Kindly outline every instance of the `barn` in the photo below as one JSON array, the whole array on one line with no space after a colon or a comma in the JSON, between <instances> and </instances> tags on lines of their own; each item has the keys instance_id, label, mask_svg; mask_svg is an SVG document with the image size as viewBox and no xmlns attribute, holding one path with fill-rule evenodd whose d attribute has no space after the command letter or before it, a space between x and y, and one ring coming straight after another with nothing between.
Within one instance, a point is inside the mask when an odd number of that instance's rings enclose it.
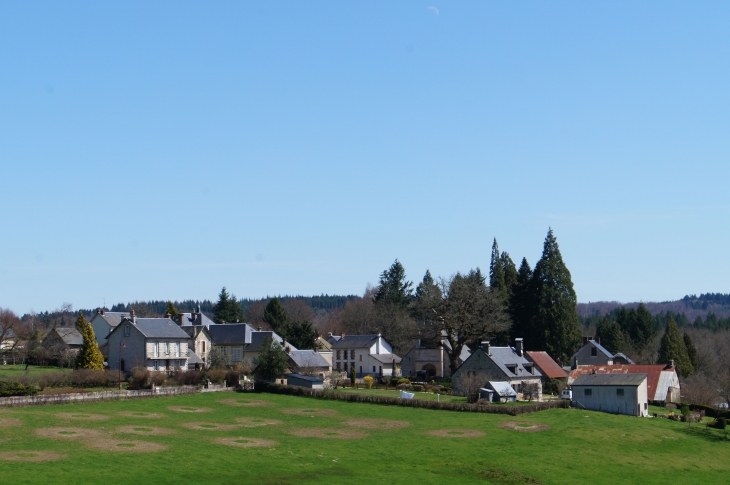
<instances>
[{"instance_id":1,"label":"barn","mask_svg":"<svg viewBox=\"0 0 730 485\"><path fill-rule=\"evenodd\" d=\"M622 414L634 416L648 416L647 374L585 374L577 377L572 384L572 403L574 407L617 414Z\"/></svg>"}]
</instances>

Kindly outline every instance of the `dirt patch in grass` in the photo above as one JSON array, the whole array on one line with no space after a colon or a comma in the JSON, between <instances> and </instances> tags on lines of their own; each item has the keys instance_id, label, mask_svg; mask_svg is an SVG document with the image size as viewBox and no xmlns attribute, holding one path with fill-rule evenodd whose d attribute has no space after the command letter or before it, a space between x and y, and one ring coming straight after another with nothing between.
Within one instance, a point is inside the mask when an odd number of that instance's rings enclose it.
<instances>
[{"instance_id":1,"label":"dirt patch in grass","mask_svg":"<svg viewBox=\"0 0 730 485\"><path fill-rule=\"evenodd\" d=\"M148 418L153 419L160 418L164 418L165 416L164 414L135 411L126 411L118 413L122 416L140 418Z\"/></svg>"},{"instance_id":2,"label":"dirt patch in grass","mask_svg":"<svg viewBox=\"0 0 730 485\"><path fill-rule=\"evenodd\" d=\"M206 413L212 410L209 408L203 408L188 406L171 406L167 409L178 412L191 413Z\"/></svg>"},{"instance_id":3,"label":"dirt patch in grass","mask_svg":"<svg viewBox=\"0 0 730 485\"><path fill-rule=\"evenodd\" d=\"M70 440L83 439L99 439L103 434L97 430L84 428L66 427L51 427L49 428L40 428L35 430L36 435L46 438Z\"/></svg>"},{"instance_id":4,"label":"dirt patch in grass","mask_svg":"<svg viewBox=\"0 0 730 485\"><path fill-rule=\"evenodd\" d=\"M243 427L255 427L275 425L279 425L283 423L282 421L274 419L270 419L251 417L243 417L234 419Z\"/></svg>"},{"instance_id":5,"label":"dirt patch in grass","mask_svg":"<svg viewBox=\"0 0 730 485\"><path fill-rule=\"evenodd\" d=\"M441 429L439 430L433 430L428 432L427 434L432 436L448 438L475 438L484 436L485 433L481 431L470 429Z\"/></svg>"},{"instance_id":6,"label":"dirt patch in grass","mask_svg":"<svg viewBox=\"0 0 730 485\"><path fill-rule=\"evenodd\" d=\"M410 426L411 423L407 421L393 420L375 418L373 419L356 419L348 420L343 423L349 426L364 429L398 429Z\"/></svg>"},{"instance_id":7,"label":"dirt patch in grass","mask_svg":"<svg viewBox=\"0 0 730 485\"><path fill-rule=\"evenodd\" d=\"M542 485L543 483L533 478L514 471L507 471L495 468L490 468L479 472L479 476L487 479L491 482L501 485L520 485L524 484L535 485Z\"/></svg>"},{"instance_id":8,"label":"dirt patch in grass","mask_svg":"<svg viewBox=\"0 0 730 485\"><path fill-rule=\"evenodd\" d=\"M4 452L0 452L0 460L13 461L33 462L52 461L61 459L66 457L66 455L48 451L8 451Z\"/></svg>"},{"instance_id":9,"label":"dirt patch in grass","mask_svg":"<svg viewBox=\"0 0 730 485\"><path fill-rule=\"evenodd\" d=\"M58 418L68 420L73 420L96 421L100 421L107 420L108 416L96 414L82 413L59 413L55 415Z\"/></svg>"},{"instance_id":10,"label":"dirt patch in grass","mask_svg":"<svg viewBox=\"0 0 730 485\"><path fill-rule=\"evenodd\" d=\"M232 406L243 407L250 407L272 405L269 401L249 399L223 399L223 400L216 401L221 404Z\"/></svg>"},{"instance_id":11,"label":"dirt patch in grass","mask_svg":"<svg viewBox=\"0 0 730 485\"><path fill-rule=\"evenodd\" d=\"M23 423L18 419L5 417L0 417L0 428L10 427L15 426L19 426Z\"/></svg>"},{"instance_id":12,"label":"dirt patch in grass","mask_svg":"<svg viewBox=\"0 0 730 485\"><path fill-rule=\"evenodd\" d=\"M266 447L270 448L278 445L278 442L271 440L257 438L241 437L235 437L231 438L217 438L214 442L218 444L229 446L246 448L255 447Z\"/></svg>"},{"instance_id":13,"label":"dirt patch in grass","mask_svg":"<svg viewBox=\"0 0 730 485\"><path fill-rule=\"evenodd\" d=\"M223 424L219 423L199 422L193 422L189 423L184 423L180 425L189 429L205 431L228 431L236 429L240 427L239 425Z\"/></svg>"},{"instance_id":14,"label":"dirt patch in grass","mask_svg":"<svg viewBox=\"0 0 730 485\"><path fill-rule=\"evenodd\" d=\"M142 425L129 425L116 428L116 431L119 433L141 435L168 435L174 433L174 430L166 428L146 426Z\"/></svg>"},{"instance_id":15,"label":"dirt patch in grass","mask_svg":"<svg viewBox=\"0 0 730 485\"><path fill-rule=\"evenodd\" d=\"M320 417L329 417L337 415L337 411L331 409L319 408L288 408L281 411L287 414L299 416Z\"/></svg>"},{"instance_id":16,"label":"dirt patch in grass","mask_svg":"<svg viewBox=\"0 0 730 485\"><path fill-rule=\"evenodd\" d=\"M87 443L90 448L102 451L134 453L139 453L143 452L147 453L152 452L159 452L167 449L167 447L158 443L142 441L132 440L102 439L94 440Z\"/></svg>"},{"instance_id":17,"label":"dirt patch in grass","mask_svg":"<svg viewBox=\"0 0 730 485\"><path fill-rule=\"evenodd\" d=\"M535 432L544 431L550 428L548 425L537 423L510 421L499 423L500 427L507 429L524 432Z\"/></svg>"},{"instance_id":18,"label":"dirt patch in grass","mask_svg":"<svg viewBox=\"0 0 730 485\"><path fill-rule=\"evenodd\" d=\"M361 439L367 437L367 434L357 431L347 429L325 428L299 428L290 430L289 433L295 436L302 437L333 439Z\"/></svg>"}]
</instances>

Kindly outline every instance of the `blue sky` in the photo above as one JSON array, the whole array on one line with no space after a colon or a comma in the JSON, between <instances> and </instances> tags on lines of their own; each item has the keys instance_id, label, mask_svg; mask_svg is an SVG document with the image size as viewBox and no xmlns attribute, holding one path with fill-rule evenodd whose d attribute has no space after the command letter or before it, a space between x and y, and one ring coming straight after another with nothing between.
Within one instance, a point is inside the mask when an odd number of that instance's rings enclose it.
<instances>
[{"instance_id":1,"label":"blue sky","mask_svg":"<svg viewBox=\"0 0 730 485\"><path fill-rule=\"evenodd\" d=\"M223 285L241 298L281 294L359 293L398 257L415 282L428 270L442 277L478 266L487 270L493 236L518 264L523 255L534 266L548 228L553 227L580 300L656 301L680 298L687 293L730 292L730 198L728 192L730 141L730 5L726 2L429 2L4 2L0 4L0 206L4 231L0 241L0 305L20 312L50 310L68 301L78 308L138 299L214 299Z\"/></svg>"}]
</instances>

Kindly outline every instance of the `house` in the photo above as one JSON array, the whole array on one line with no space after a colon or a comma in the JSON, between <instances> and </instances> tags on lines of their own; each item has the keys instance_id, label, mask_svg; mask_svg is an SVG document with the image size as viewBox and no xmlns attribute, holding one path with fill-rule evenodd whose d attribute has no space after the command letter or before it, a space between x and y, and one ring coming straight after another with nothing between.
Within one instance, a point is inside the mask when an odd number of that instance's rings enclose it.
<instances>
[{"instance_id":1,"label":"house","mask_svg":"<svg viewBox=\"0 0 730 485\"><path fill-rule=\"evenodd\" d=\"M647 374L581 374L572 382L572 402L574 407L598 411L635 416L648 416Z\"/></svg>"},{"instance_id":2,"label":"house","mask_svg":"<svg viewBox=\"0 0 730 485\"><path fill-rule=\"evenodd\" d=\"M113 329L121 322L122 318L126 318L130 317L130 313L126 312L110 312L103 309L98 309L96 314L92 319L90 323L94 331L97 344L100 348L107 343L107 338Z\"/></svg>"},{"instance_id":3,"label":"house","mask_svg":"<svg viewBox=\"0 0 730 485\"><path fill-rule=\"evenodd\" d=\"M610 374L643 374L647 375L647 388L648 398L650 401L665 402L680 402L680 384L678 375L673 360L666 365L661 364L651 365L615 365L579 366L578 368L571 371L568 378L568 384L572 385L579 376L587 374L595 374L599 375Z\"/></svg>"},{"instance_id":4,"label":"house","mask_svg":"<svg viewBox=\"0 0 730 485\"><path fill-rule=\"evenodd\" d=\"M200 305L198 305L197 309L191 313L179 313L175 319L181 327L194 326L203 326L207 328L211 325L217 325L213 321L201 312Z\"/></svg>"},{"instance_id":5,"label":"house","mask_svg":"<svg viewBox=\"0 0 730 485\"><path fill-rule=\"evenodd\" d=\"M244 323L236 324L212 324L207 327L211 340L211 344L214 348L219 349L224 353L230 357L231 363L239 363L246 359L252 361L258 357L262 345L265 338L270 337L277 343L290 350L297 350L295 347L288 343L280 336L274 332L255 330L251 325Z\"/></svg>"},{"instance_id":6,"label":"house","mask_svg":"<svg viewBox=\"0 0 730 485\"><path fill-rule=\"evenodd\" d=\"M550 379L559 380L567 383L568 374L558 363L553 360L547 352L541 351L525 351L526 355L529 361L531 361L543 376L543 385L546 379Z\"/></svg>"},{"instance_id":7,"label":"house","mask_svg":"<svg viewBox=\"0 0 730 485\"><path fill-rule=\"evenodd\" d=\"M315 350L292 350L288 353L289 359L289 367L298 374L311 375L318 375L324 379L331 370L331 366L325 357Z\"/></svg>"},{"instance_id":8,"label":"house","mask_svg":"<svg viewBox=\"0 0 730 485\"><path fill-rule=\"evenodd\" d=\"M574 369L580 365L612 365L614 362L614 357L612 353L600 345L600 339L595 340L591 337L583 337L583 341L584 345L571 357L571 369Z\"/></svg>"},{"instance_id":9,"label":"house","mask_svg":"<svg viewBox=\"0 0 730 485\"><path fill-rule=\"evenodd\" d=\"M208 328L203 325L189 325L179 327L190 336L188 343L189 350L194 354L190 356L188 363L188 369L195 369L196 365L202 369L206 368L209 363L209 354L212 344L212 340Z\"/></svg>"},{"instance_id":10,"label":"house","mask_svg":"<svg viewBox=\"0 0 730 485\"><path fill-rule=\"evenodd\" d=\"M83 337L79 331L75 328L71 327L72 328L54 328L49 332L42 342L42 346L49 349L54 349L61 352L70 351L78 352L83 343Z\"/></svg>"},{"instance_id":11,"label":"house","mask_svg":"<svg viewBox=\"0 0 730 485\"><path fill-rule=\"evenodd\" d=\"M177 369L187 369L190 352L188 344L190 337L176 322L169 318L137 318L132 310L129 318L124 317L108 336L109 368L113 370L119 369L126 372L135 367L144 367L149 370L170 372Z\"/></svg>"},{"instance_id":12,"label":"house","mask_svg":"<svg viewBox=\"0 0 730 485\"><path fill-rule=\"evenodd\" d=\"M374 335L345 335L335 336L329 334L328 341L332 347L333 354L333 370L350 373L350 369L355 368L357 377L363 377L367 375L382 376L400 376L400 368L401 358L392 353L392 346L380 334Z\"/></svg>"},{"instance_id":13,"label":"house","mask_svg":"<svg viewBox=\"0 0 730 485\"><path fill-rule=\"evenodd\" d=\"M539 401L542 396L542 375L535 365L527 359L524 351L522 338L516 338L514 347L492 347L488 341L483 342L457 370L452 377L453 389L457 394L464 395L472 385L478 384L479 388L486 388L488 382L507 382L518 394L522 392L522 398L527 399L536 393ZM478 383L471 382L476 378Z\"/></svg>"},{"instance_id":14,"label":"house","mask_svg":"<svg viewBox=\"0 0 730 485\"><path fill-rule=\"evenodd\" d=\"M402 374L418 380L429 381L434 377L441 378L451 376L451 371L449 358L444 346L450 350L451 346L448 341L443 340L442 344L424 339L416 339L413 346L405 355L402 360ZM465 345L458 359L458 365L461 365L471 354Z\"/></svg>"},{"instance_id":15,"label":"house","mask_svg":"<svg viewBox=\"0 0 730 485\"><path fill-rule=\"evenodd\" d=\"M486 387L480 389L479 395L480 399L485 399L491 402L515 402L517 398L517 393L510 384L509 382L505 382L489 381Z\"/></svg>"},{"instance_id":16,"label":"house","mask_svg":"<svg viewBox=\"0 0 730 485\"><path fill-rule=\"evenodd\" d=\"M314 389L324 389L324 382L322 378L303 375L294 373L286 374L286 384L290 386L296 386Z\"/></svg>"}]
</instances>

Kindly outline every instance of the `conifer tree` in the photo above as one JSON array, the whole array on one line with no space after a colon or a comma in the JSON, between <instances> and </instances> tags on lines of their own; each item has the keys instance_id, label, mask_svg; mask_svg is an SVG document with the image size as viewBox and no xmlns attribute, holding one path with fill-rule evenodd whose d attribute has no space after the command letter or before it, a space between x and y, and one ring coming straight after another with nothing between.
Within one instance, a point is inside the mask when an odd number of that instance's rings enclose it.
<instances>
[{"instance_id":1,"label":"conifer tree","mask_svg":"<svg viewBox=\"0 0 730 485\"><path fill-rule=\"evenodd\" d=\"M493 242L489 273L489 285L492 290L497 292L500 294L504 294L505 288L505 281L504 268L500 256L500 254L496 238L494 238Z\"/></svg>"},{"instance_id":2,"label":"conifer tree","mask_svg":"<svg viewBox=\"0 0 730 485\"><path fill-rule=\"evenodd\" d=\"M534 291L535 310L532 336L535 340L529 347L549 352L553 357L562 362L567 362L572 353L580 346L582 335L578 322L577 307L577 298L573 286L570 273L563 261L557 242L551 228L545 239L542 256L536 265L533 273L532 284Z\"/></svg>"},{"instance_id":3,"label":"conifer tree","mask_svg":"<svg viewBox=\"0 0 730 485\"><path fill-rule=\"evenodd\" d=\"M381 273L378 290L374 298L375 303L390 303L404 309L409 307L413 300L413 295L412 282L407 281L405 270L402 264L396 259L389 269Z\"/></svg>"},{"instance_id":4,"label":"conifer tree","mask_svg":"<svg viewBox=\"0 0 730 485\"><path fill-rule=\"evenodd\" d=\"M624 352L626 345L624 336L618 323L609 321L608 317L604 317L601 321L596 329L596 336L600 341L602 346L611 352L614 353Z\"/></svg>"},{"instance_id":5,"label":"conifer tree","mask_svg":"<svg viewBox=\"0 0 730 485\"><path fill-rule=\"evenodd\" d=\"M258 356L254 361L256 367L254 374L257 380L266 381L273 381L284 372L288 364L288 356L279 343L273 341L272 336L266 336L262 342L261 349Z\"/></svg>"},{"instance_id":6,"label":"conifer tree","mask_svg":"<svg viewBox=\"0 0 730 485\"><path fill-rule=\"evenodd\" d=\"M517 280L509 304L509 313L513 323L511 335L512 339L520 337L525 339L525 344L528 348L537 349L530 342L533 340L530 335L531 331L532 319L534 312L534 301L532 289L532 270L526 258L523 258L517 274Z\"/></svg>"},{"instance_id":7,"label":"conifer tree","mask_svg":"<svg viewBox=\"0 0 730 485\"><path fill-rule=\"evenodd\" d=\"M683 335L683 338L690 362L694 370L694 371L698 371L698 353L697 349L688 333L685 331Z\"/></svg>"},{"instance_id":8,"label":"conifer tree","mask_svg":"<svg viewBox=\"0 0 730 485\"><path fill-rule=\"evenodd\" d=\"M304 320L306 321L296 321L289 324L287 335L287 341L300 350L304 350L313 349L315 340L319 334L312 328L311 322Z\"/></svg>"},{"instance_id":9,"label":"conifer tree","mask_svg":"<svg viewBox=\"0 0 730 485\"><path fill-rule=\"evenodd\" d=\"M179 312L177 308L175 306L172 301L168 301L168 303L166 309L165 314L171 314L169 315L173 318L179 316Z\"/></svg>"},{"instance_id":10,"label":"conifer tree","mask_svg":"<svg viewBox=\"0 0 730 485\"><path fill-rule=\"evenodd\" d=\"M214 322L219 323L236 323L242 318L243 314L242 309L235 296L229 294L224 286L219 295L218 302L213 307Z\"/></svg>"},{"instance_id":11,"label":"conifer tree","mask_svg":"<svg viewBox=\"0 0 730 485\"><path fill-rule=\"evenodd\" d=\"M268 303L264 312L264 321L268 323L271 326L272 330L284 338L288 338L288 327L287 314L278 297L273 297Z\"/></svg>"},{"instance_id":12,"label":"conifer tree","mask_svg":"<svg viewBox=\"0 0 730 485\"><path fill-rule=\"evenodd\" d=\"M674 319L670 317L664 335L661 340L658 361L659 364L666 364L673 359L678 373L682 377L686 377L693 373L694 370L691 363L684 340Z\"/></svg>"},{"instance_id":13,"label":"conifer tree","mask_svg":"<svg viewBox=\"0 0 730 485\"><path fill-rule=\"evenodd\" d=\"M654 323L654 319L642 301L639 305L635 312L630 336L636 348L642 348L655 334Z\"/></svg>"},{"instance_id":14,"label":"conifer tree","mask_svg":"<svg viewBox=\"0 0 730 485\"><path fill-rule=\"evenodd\" d=\"M500 260L503 270L505 284L503 293L505 300L505 304L508 304L514 290L518 277L518 272L514 262L512 260L507 252L502 252Z\"/></svg>"},{"instance_id":15,"label":"conifer tree","mask_svg":"<svg viewBox=\"0 0 730 485\"><path fill-rule=\"evenodd\" d=\"M82 345L77 355L75 367L85 369L104 370L104 362L103 357L96 342L95 335L92 327L89 322L85 319L81 310L76 321L76 327L83 337Z\"/></svg>"}]
</instances>

